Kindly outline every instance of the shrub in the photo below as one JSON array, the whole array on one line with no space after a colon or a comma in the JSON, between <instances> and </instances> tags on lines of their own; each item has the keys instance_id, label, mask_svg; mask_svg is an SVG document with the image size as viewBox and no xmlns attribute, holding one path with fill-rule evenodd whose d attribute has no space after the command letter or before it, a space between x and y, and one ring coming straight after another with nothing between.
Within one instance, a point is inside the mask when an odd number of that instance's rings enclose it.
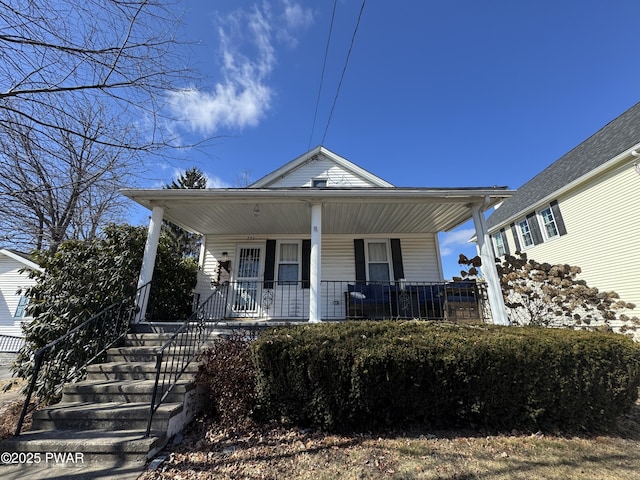
<instances>
[{"instance_id":1,"label":"shrub","mask_svg":"<svg viewBox=\"0 0 640 480\"><path fill-rule=\"evenodd\" d=\"M327 324L279 328L262 334L252 348L257 378L258 400L267 415L276 418L282 416L296 423L328 429L371 429L412 424L435 426L475 425L501 429L548 430L594 430L608 425L635 403L640 383L640 347L625 337L613 334L523 327L476 326L418 322L350 322L339 324Z\"/></svg>"},{"instance_id":2,"label":"shrub","mask_svg":"<svg viewBox=\"0 0 640 480\"><path fill-rule=\"evenodd\" d=\"M255 407L255 374L249 349L249 341L242 336L234 334L228 337L223 337L215 341L213 346L201 355L199 368L196 377L196 382L204 388L208 395L208 413L216 417L225 426L239 425L249 419Z\"/></svg>"}]
</instances>

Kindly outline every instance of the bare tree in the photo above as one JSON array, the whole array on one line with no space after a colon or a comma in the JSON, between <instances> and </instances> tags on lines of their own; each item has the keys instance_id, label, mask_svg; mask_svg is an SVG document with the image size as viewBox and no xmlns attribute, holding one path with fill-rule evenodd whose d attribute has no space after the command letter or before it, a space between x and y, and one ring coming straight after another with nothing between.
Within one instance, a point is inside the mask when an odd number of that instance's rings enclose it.
<instances>
[{"instance_id":1,"label":"bare tree","mask_svg":"<svg viewBox=\"0 0 640 480\"><path fill-rule=\"evenodd\" d=\"M163 103L168 91L184 81L187 73L179 56L174 34L177 21L171 10L171 0L66 0L52 2L48 0L0 0L0 50L2 54L0 65L0 121L7 126L25 125L41 131L64 128L59 123L59 118L70 114L64 109L70 98L97 99L118 109L120 118L144 119L146 135L137 137L135 142L126 143L117 135L102 137L100 142L121 147L146 150L166 145L169 140L158 127ZM57 109L54 118L40 115L42 105ZM81 129L73 129L69 132L80 137L84 134Z\"/></svg>"},{"instance_id":2,"label":"bare tree","mask_svg":"<svg viewBox=\"0 0 640 480\"><path fill-rule=\"evenodd\" d=\"M184 65L174 33L179 22L174 13L174 0L0 0L0 198L0 242L30 248L55 250L59 243L69 238L93 238L104 222L116 219L122 204L116 192L118 187L130 183L145 165L145 154L160 154L164 148L179 145L172 136L173 128L165 128L164 103L172 91L189 81L191 74Z\"/></svg>"},{"instance_id":3,"label":"bare tree","mask_svg":"<svg viewBox=\"0 0 640 480\"><path fill-rule=\"evenodd\" d=\"M84 103L66 106L68 114L56 119L60 128L44 131L26 122L0 125L0 230L11 237L0 239L31 249L48 249L54 251L61 242L70 238L94 238L100 225L113 220L121 208L121 202L117 197L118 188L136 173L133 158L138 152L100 141L115 134L114 127L118 127L121 140L126 141L129 135L118 125L113 124L107 110L100 104ZM7 114L11 120L18 114ZM49 110L45 105L40 110Z\"/></svg>"}]
</instances>

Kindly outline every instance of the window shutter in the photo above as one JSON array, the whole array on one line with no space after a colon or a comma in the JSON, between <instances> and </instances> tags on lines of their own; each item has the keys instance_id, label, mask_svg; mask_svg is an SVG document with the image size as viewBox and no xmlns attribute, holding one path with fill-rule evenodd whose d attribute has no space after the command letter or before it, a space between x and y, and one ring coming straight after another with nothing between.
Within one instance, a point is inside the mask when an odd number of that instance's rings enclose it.
<instances>
[{"instance_id":1,"label":"window shutter","mask_svg":"<svg viewBox=\"0 0 640 480\"><path fill-rule=\"evenodd\" d=\"M311 245L311 239L306 239L302 241L302 288L306 289L310 288L310 267Z\"/></svg>"},{"instance_id":2,"label":"window shutter","mask_svg":"<svg viewBox=\"0 0 640 480\"><path fill-rule=\"evenodd\" d=\"M526 216L531 234L535 246L543 242L542 234L540 230L537 216L535 212L533 212Z\"/></svg>"},{"instance_id":3,"label":"window shutter","mask_svg":"<svg viewBox=\"0 0 640 480\"><path fill-rule=\"evenodd\" d=\"M557 226L559 235L561 236L567 233L566 227L563 220L557 200L553 200L550 204L551 209Z\"/></svg>"},{"instance_id":4,"label":"window shutter","mask_svg":"<svg viewBox=\"0 0 640 480\"><path fill-rule=\"evenodd\" d=\"M511 223L510 226L514 239L516 250L517 252L521 252L521 247L517 230L515 223Z\"/></svg>"},{"instance_id":5,"label":"window shutter","mask_svg":"<svg viewBox=\"0 0 640 480\"><path fill-rule=\"evenodd\" d=\"M365 251L364 239L354 239L354 247L355 265L356 283L362 284L366 283L366 274Z\"/></svg>"},{"instance_id":6,"label":"window shutter","mask_svg":"<svg viewBox=\"0 0 640 480\"><path fill-rule=\"evenodd\" d=\"M266 240L265 264L264 271L264 288L270 289L273 288L273 284L275 268L276 246L276 240Z\"/></svg>"},{"instance_id":7,"label":"window shutter","mask_svg":"<svg viewBox=\"0 0 640 480\"><path fill-rule=\"evenodd\" d=\"M390 239L391 253L392 257L392 261L394 276L394 280L398 281L404 277L403 263L402 258L400 239Z\"/></svg>"},{"instance_id":8,"label":"window shutter","mask_svg":"<svg viewBox=\"0 0 640 480\"><path fill-rule=\"evenodd\" d=\"M502 237L504 247L505 251L505 255L509 255L510 253L509 245L507 236L504 228L501 228L499 233Z\"/></svg>"}]
</instances>

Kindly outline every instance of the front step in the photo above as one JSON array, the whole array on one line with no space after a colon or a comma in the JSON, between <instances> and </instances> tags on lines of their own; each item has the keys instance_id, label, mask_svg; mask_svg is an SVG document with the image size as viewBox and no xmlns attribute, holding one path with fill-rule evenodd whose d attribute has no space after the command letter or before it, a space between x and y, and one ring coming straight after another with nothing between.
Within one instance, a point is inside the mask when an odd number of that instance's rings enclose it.
<instances>
[{"instance_id":1,"label":"front step","mask_svg":"<svg viewBox=\"0 0 640 480\"><path fill-rule=\"evenodd\" d=\"M167 440L166 435L160 432L156 432L148 438L144 436L144 431L134 430L124 430L116 431L93 429L89 430L40 430L24 432L20 436L7 438L0 443L4 452L29 452L40 453L42 462L46 461L45 454L67 454L78 455L80 460L86 465L100 464L106 467L120 465L124 462L143 465L146 461L163 448ZM68 460L65 464L72 465ZM52 462L56 459L52 456Z\"/></svg>"},{"instance_id":2,"label":"front step","mask_svg":"<svg viewBox=\"0 0 640 480\"><path fill-rule=\"evenodd\" d=\"M85 462L118 466L126 464L142 465L164 447L169 439L180 431L195 415L203 403L203 395L194 382L194 376L198 369L197 360L188 365L176 384L153 416L150 438L145 436L156 375L156 350L170 338L172 334L155 332L148 334L130 334L125 341L125 346L109 349L106 363L90 365L87 370L87 379L77 383L64 385L61 403L34 412L32 430L0 442L0 451L13 452L31 452L52 455L56 453L82 453ZM165 368L177 367L182 361L181 351L165 356L160 381ZM202 344L201 352L207 348L208 344ZM4 473L0 467L0 478Z\"/></svg>"},{"instance_id":3,"label":"front step","mask_svg":"<svg viewBox=\"0 0 640 480\"><path fill-rule=\"evenodd\" d=\"M155 381L151 380L133 380L129 381L117 380L86 380L84 381L67 385L63 389L63 393L62 402L91 402L100 403L115 402L134 403L151 402L152 397L155 385ZM196 387L192 381L183 381L177 383L165 400L168 402L181 401L186 393Z\"/></svg>"},{"instance_id":4,"label":"front step","mask_svg":"<svg viewBox=\"0 0 640 480\"><path fill-rule=\"evenodd\" d=\"M87 368L87 380L155 380L156 376L156 366L155 362L138 362L134 363L125 361L89 365ZM193 361L186 367L182 378L191 379L198 370L198 361ZM161 372L166 370L170 366L170 362L165 362L161 368Z\"/></svg>"},{"instance_id":5,"label":"front step","mask_svg":"<svg viewBox=\"0 0 640 480\"><path fill-rule=\"evenodd\" d=\"M77 402L75 403L61 403L33 413L33 419L32 430L86 430L97 429L118 431L123 430L133 430L144 431L147 427L150 407L149 403L121 403L117 402L103 403ZM179 402L161 404L153 417L151 429L155 431L166 431L172 418L182 412L183 404Z\"/></svg>"}]
</instances>

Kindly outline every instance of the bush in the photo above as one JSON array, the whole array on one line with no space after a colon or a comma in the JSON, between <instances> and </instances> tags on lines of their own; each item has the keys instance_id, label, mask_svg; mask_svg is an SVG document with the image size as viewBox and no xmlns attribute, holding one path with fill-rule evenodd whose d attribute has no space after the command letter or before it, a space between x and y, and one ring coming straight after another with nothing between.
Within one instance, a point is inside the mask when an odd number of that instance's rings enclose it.
<instances>
[{"instance_id":1,"label":"bush","mask_svg":"<svg viewBox=\"0 0 640 480\"><path fill-rule=\"evenodd\" d=\"M373 429L406 425L451 426L481 426L504 429L581 431L597 429L608 425L635 403L640 383L640 347L625 337L614 334L522 327L477 326L419 322L349 322L338 324L327 324L278 328L262 334L252 348L256 368L258 401L267 415L276 418L283 417L296 423L328 429Z\"/></svg>"},{"instance_id":2,"label":"bush","mask_svg":"<svg viewBox=\"0 0 640 480\"><path fill-rule=\"evenodd\" d=\"M213 346L201 355L199 368L196 377L196 382L204 388L209 398L207 413L217 418L223 426L229 426L240 425L250 418L255 407L256 396L255 389L255 372L251 359L248 340L238 334L227 337L223 337L215 341Z\"/></svg>"}]
</instances>

